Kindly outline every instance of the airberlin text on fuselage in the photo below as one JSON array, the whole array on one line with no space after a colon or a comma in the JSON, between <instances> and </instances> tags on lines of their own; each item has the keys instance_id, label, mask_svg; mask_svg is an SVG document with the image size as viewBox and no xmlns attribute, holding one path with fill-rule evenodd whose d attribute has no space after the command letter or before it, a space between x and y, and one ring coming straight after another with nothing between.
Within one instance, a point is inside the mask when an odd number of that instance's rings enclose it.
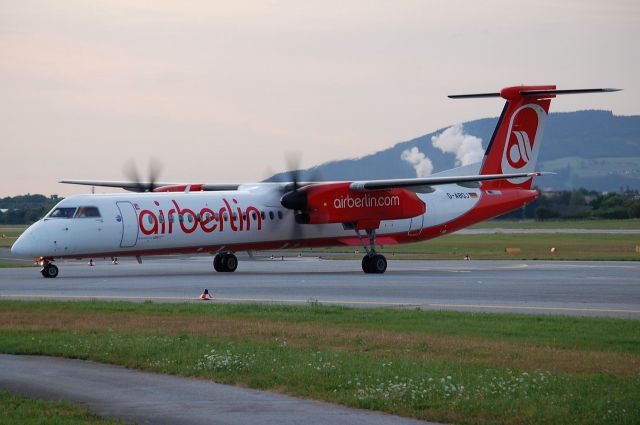
<instances>
[{"instance_id":1,"label":"airberlin text on fuselage","mask_svg":"<svg viewBox=\"0 0 640 425\"><path fill-rule=\"evenodd\" d=\"M367 194L366 195L354 198L349 195L339 197L334 199L333 205L335 209L354 208L385 207L394 206L400 206L400 197L396 195L390 196L374 196Z\"/></svg>"},{"instance_id":2,"label":"airberlin text on fuselage","mask_svg":"<svg viewBox=\"0 0 640 425\"><path fill-rule=\"evenodd\" d=\"M243 210L238 204L236 199L232 199L233 207L227 199L222 198L224 205L216 211L208 207L204 207L197 213L192 209L180 207L176 200L172 200L173 207L168 210L165 217L164 209L160 209L156 212L146 209L141 210L138 217L138 223L141 232L146 235L173 234L174 226L186 234L191 234L199 228L206 233L217 231L221 232L225 230L225 223L228 223L229 230L234 232L243 231L250 231L252 221L256 222L256 228L259 232L262 228L262 219L260 211L255 206L250 206ZM154 200L155 206L160 207L160 203Z\"/></svg>"}]
</instances>

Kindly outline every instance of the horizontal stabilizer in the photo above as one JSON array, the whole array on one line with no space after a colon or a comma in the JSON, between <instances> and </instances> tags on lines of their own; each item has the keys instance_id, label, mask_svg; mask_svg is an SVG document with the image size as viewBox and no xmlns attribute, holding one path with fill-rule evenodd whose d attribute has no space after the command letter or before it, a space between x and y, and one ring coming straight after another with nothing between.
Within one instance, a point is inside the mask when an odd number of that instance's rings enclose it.
<instances>
[{"instance_id":1,"label":"horizontal stabilizer","mask_svg":"<svg viewBox=\"0 0 640 425\"><path fill-rule=\"evenodd\" d=\"M540 97L561 95L568 94L578 94L595 93L614 92L619 91L622 89L610 88L575 89L561 90L526 90L523 86L523 90L519 92L519 95L525 97ZM498 92L494 93L469 94L453 95L447 96L452 99L486 98L495 97L504 97L502 92Z\"/></svg>"}]
</instances>

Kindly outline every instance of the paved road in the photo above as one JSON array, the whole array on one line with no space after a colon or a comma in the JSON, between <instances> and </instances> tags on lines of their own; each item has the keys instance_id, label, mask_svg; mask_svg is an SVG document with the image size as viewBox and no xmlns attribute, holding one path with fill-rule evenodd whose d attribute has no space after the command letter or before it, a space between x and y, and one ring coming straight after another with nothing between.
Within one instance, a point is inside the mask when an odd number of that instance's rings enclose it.
<instances>
[{"instance_id":1,"label":"paved road","mask_svg":"<svg viewBox=\"0 0 640 425\"><path fill-rule=\"evenodd\" d=\"M303 424L308 425L323 424L422 424L426 423L381 413L360 410L260 391L212 383L207 381L131 370L120 367L78 360L33 356L0 355L0 388L19 395L80 403L101 416L113 417L144 424L236 424Z\"/></svg>"},{"instance_id":2,"label":"paved road","mask_svg":"<svg viewBox=\"0 0 640 425\"><path fill-rule=\"evenodd\" d=\"M97 260L95 267L89 267L83 262L60 262L60 276L55 279L43 279L36 268L0 269L0 299L108 299L174 301L195 300L205 287L215 294L218 302L322 303L361 306L403 306L437 309L605 316L640 318L640 262L502 261L426 261L390 260L388 272L383 275L365 275L360 269L360 261L342 260L321 260L314 258L287 258L283 260L252 260L241 256L238 271L232 274L212 272L211 256L145 259L141 266L133 260L124 260L118 265L111 265L109 261Z\"/></svg>"}]
</instances>

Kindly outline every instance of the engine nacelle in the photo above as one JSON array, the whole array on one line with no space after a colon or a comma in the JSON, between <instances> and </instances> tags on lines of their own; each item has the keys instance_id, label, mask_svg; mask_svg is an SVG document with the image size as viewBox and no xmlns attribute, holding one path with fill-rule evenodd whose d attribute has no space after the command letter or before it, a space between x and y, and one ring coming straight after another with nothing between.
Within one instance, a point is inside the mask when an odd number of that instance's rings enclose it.
<instances>
[{"instance_id":1,"label":"engine nacelle","mask_svg":"<svg viewBox=\"0 0 640 425\"><path fill-rule=\"evenodd\" d=\"M306 186L300 190L306 194L307 207L296 217L299 222L311 224L374 222L384 220L406 219L424 214L426 210L425 204L415 193L402 189L395 189L375 191L354 191L349 188L350 182L343 182L331 184L314 185Z\"/></svg>"}]
</instances>

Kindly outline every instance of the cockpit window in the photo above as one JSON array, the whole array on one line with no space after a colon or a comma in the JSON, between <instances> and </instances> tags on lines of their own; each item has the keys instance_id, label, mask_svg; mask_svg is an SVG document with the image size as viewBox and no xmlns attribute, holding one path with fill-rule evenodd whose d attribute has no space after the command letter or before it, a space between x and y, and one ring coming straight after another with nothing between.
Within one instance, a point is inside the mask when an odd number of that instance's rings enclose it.
<instances>
[{"instance_id":1,"label":"cockpit window","mask_svg":"<svg viewBox=\"0 0 640 425\"><path fill-rule=\"evenodd\" d=\"M89 206L82 206L77 209L74 218L97 218L101 217L100 213L97 207Z\"/></svg>"},{"instance_id":2,"label":"cockpit window","mask_svg":"<svg viewBox=\"0 0 640 425\"><path fill-rule=\"evenodd\" d=\"M76 210L76 208L74 207L59 207L61 208L56 208L50 213L48 217L51 218L71 218L73 217Z\"/></svg>"}]
</instances>

